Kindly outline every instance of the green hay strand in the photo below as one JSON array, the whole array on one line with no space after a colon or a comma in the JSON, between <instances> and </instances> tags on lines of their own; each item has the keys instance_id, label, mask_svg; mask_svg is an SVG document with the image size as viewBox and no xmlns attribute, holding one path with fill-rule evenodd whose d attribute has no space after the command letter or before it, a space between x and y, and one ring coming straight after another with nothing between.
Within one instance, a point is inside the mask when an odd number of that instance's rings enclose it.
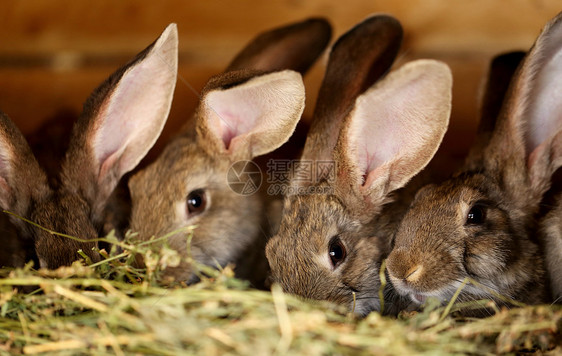
<instances>
[{"instance_id":1,"label":"green hay strand","mask_svg":"<svg viewBox=\"0 0 562 356\"><path fill-rule=\"evenodd\" d=\"M305 301L285 293L275 284L269 292L250 289L247 283L233 277L232 265L217 270L191 262L201 277L201 283L189 286L168 281L162 284L162 270L166 264L178 262L163 237L137 243L134 234L128 234L124 241L117 242L111 235L102 240L118 243L120 250L100 251L104 259L89 266L85 260L54 270L34 270L30 264L18 269L0 269L0 355L32 354L59 355L93 354L100 355L174 355L183 354L206 355L322 355L344 354L363 355L485 355L501 353L561 352L562 307L558 305L545 305L502 308L493 316L481 319L458 318L455 312L461 308L480 308L489 306L489 300L459 303L453 301L445 306L429 302L422 312L402 312L397 319L372 313L362 320L349 315L347 310L329 303ZM135 255L154 261L150 268L140 268L131 264ZM183 229L167 235L185 234L189 242L193 229ZM381 267L381 281L385 284L383 263Z\"/></svg>"}]
</instances>

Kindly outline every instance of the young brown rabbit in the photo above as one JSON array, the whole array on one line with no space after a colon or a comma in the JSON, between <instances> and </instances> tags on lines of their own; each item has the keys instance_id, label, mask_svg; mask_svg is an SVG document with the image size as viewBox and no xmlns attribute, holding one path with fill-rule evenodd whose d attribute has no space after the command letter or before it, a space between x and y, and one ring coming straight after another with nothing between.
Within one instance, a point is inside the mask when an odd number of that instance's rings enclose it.
<instances>
[{"instance_id":1,"label":"young brown rabbit","mask_svg":"<svg viewBox=\"0 0 562 356\"><path fill-rule=\"evenodd\" d=\"M265 242L273 223L267 213L269 206L267 200L254 189L261 183L251 180L257 176L261 180L258 168L249 160L274 150L287 141L293 132L304 107L304 87L299 74L285 69L294 69L304 73L323 51L331 35L331 26L324 19L312 19L269 31L257 37L234 59L224 74L212 78L201 93L201 101L193 118L178 136L171 140L158 159L152 164L132 177L129 183L132 201L131 229L139 233L142 240L164 235L181 227L197 225L189 246L183 233L168 238L168 243L184 257L189 256L199 263L214 267L234 263L237 276L251 281L255 287L263 287L267 272L264 252ZM198 275L188 259L184 258L179 266L166 268L165 275L190 284L198 280ZM245 194L243 185L256 183L256 187L248 185L253 190Z\"/></svg>"},{"instance_id":2,"label":"young brown rabbit","mask_svg":"<svg viewBox=\"0 0 562 356\"><path fill-rule=\"evenodd\" d=\"M40 168L25 139L9 118L0 111L0 206L5 209L51 230L87 240L97 238L103 224L105 208L109 198L120 178L135 167L153 145L160 133L169 113L177 76L177 29L175 24L170 24L156 41L140 53L130 62L113 74L92 93L85 103L83 112L74 126L68 149L58 177L50 183L44 171ZM13 255L2 253L2 265L19 266L32 257L36 258L40 267L51 268L68 265L81 257L76 251L81 250L94 261L99 260L95 242L81 242L49 233L30 224L12 215L7 215L12 225L1 223L16 234L2 234L3 245L13 246Z\"/></svg>"},{"instance_id":3,"label":"young brown rabbit","mask_svg":"<svg viewBox=\"0 0 562 356\"><path fill-rule=\"evenodd\" d=\"M296 191L285 197L283 214L279 231L267 244L266 253L270 265L272 282L279 283L284 291L310 299L327 300L345 305L361 316L380 308L378 294L380 285L379 274L380 263L389 250L391 218L383 212L384 205L392 200L391 193L403 186L426 165L436 151L447 128L450 111L452 78L447 66L437 61L421 60L410 62L373 85L390 67L398 51L403 31L397 20L389 16L379 15L367 19L344 34L333 46L301 162L324 163L329 160L333 165L335 175L321 174L310 184L300 183L298 175L292 178L292 186Z\"/></svg>"},{"instance_id":4,"label":"young brown rabbit","mask_svg":"<svg viewBox=\"0 0 562 356\"><path fill-rule=\"evenodd\" d=\"M496 121L485 125L481 132L493 129L490 135L477 142L462 169L451 178L439 185L429 185L419 191L396 231L393 249L387 260L388 272L392 283L398 292L421 305L427 297L435 297L444 302L451 298L466 277L476 281L477 285L470 283L463 288L459 296L460 301L489 298L500 304L507 304L498 294L525 303L534 304L548 301L547 280L536 232L536 216L543 195L550 185L551 175L562 162L558 153L561 142L562 119L560 113L561 91L557 88L562 77L562 18L559 14L544 29L514 75L502 108ZM486 314L490 310L484 309L474 314Z\"/></svg>"}]
</instances>

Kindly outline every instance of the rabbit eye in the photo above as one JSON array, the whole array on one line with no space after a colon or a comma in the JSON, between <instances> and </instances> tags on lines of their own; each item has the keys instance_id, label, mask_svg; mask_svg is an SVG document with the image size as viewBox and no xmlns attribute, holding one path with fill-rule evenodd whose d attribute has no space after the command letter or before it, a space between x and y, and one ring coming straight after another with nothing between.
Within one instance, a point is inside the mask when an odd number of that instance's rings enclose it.
<instances>
[{"instance_id":1,"label":"rabbit eye","mask_svg":"<svg viewBox=\"0 0 562 356\"><path fill-rule=\"evenodd\" d=\"M467 215L466 224L472 224L474 225L483 224L485 220L486 216L486 210L484 206L480 204L475 204L469 211Z\"/></svg>"},{"instance_id":2,"label":"rabbit eye","mask_svg":"<svg viewBox=\"0 0 562 356\"><path fill-rule=\"evenodd\" d=\"M197 189L189 193L187 200L187 210L190 215L198 214L204 211L206 207L207 203L205 192L201 189Z\"/></svg>"},{"instance_id":3,"label":"rabbit eye","mask_svg":"<svg viewBox=\"0 0 562 356\"><path fill-rule=\"evenodd\" d=\"M335 268L338 266L343 262L346 257L346 251L345 247L339 237L334 237L330 243L329 246L329 256L333 267Z\"/></svg>"}]
</instances>

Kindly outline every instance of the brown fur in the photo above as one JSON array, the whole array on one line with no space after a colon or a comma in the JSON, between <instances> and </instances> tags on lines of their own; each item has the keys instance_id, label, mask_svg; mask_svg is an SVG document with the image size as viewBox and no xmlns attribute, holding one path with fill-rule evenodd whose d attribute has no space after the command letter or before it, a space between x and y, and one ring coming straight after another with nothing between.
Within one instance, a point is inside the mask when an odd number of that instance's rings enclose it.
<instances>
[{"instance_id":1,"label":"brown fur","mask_svg":"<svg viewBox=\"0 0 562 356\"><path fill-rule=\"evenodd\" d=\"M531 140L531 128L542 123L544 116L532 117L531 110L541 92L537 82L545 63L557 45L551 32L560 27L558 15L543 31L515 74L500 111L496 110L498 118L490 116L484 107L479 135L464 167L450 179L437 186L428 186L420 190L397 230L394 241L394 248L387 261L390 278L397 291L420 304L428 296L436 297L445 303L449 299L467 276L485 286L467 285L460 294L459 300L490 298L500 304L509 304L496 297L490 290L518 301L535 304L549 301L546 273L537 237L535 216L538 212L542 196L549 187L551 176L559 164L554 153L560 138L548 131L537 144ZM484 212L484 219L468 220L467 214L477 204ZM521 56L504 57L504 65L511 67L507 72L512 73L514 63L510 60ZM559 130L562 124L553 120L551 129Z\"/></svg>"},{"instance_id":2,"label":"brown fur","mask_svg":"<svg viewBox=\"0 0 562 356\"><path fill-rule=\"evenodd\" d=\"M255 70L270 71L277 71L285 69L292 69L304 75L326 47L331 37L331 26L324 18L312 18L307 20L287 25L267 31L256 36L231 62L225 72L251 68Z\"/></svg>"},{"instance_id":3,"label":"brown fur","mask_svg":"<svg viewBox=\"0 0 562 356\"><path fill-rule=\"evenodd\" d=\"M343 118L353 103L356 97L363 92L379 79L384 76L391 66L399 50L403 36L403 31L399 22L391 16L378 16L376 21L368 20L362 22L340 37L332 49L324 78L320 88L313 118L319 117L323 120L313 119L302 155L302 160L313 159L331 159L333 149L337 140ZM376 39L372 36L376 33Z\"/></svg>"},{"instance_id":4,"label":"brown fur","mask_svg":"<svg viewBox=\"0 0 562 356\"><path fill-rule=\"evenodd\" d=\"M294 195L286 197L283 217L278 234L267 244L267 252L272 272L272 280L281 285L287 293L296 294L305 298L320 300L327 300L351 307L355 298L357 302L356 314L365 314L372 310L380 308L378 297L378 267L384 254L389 248L385 245L386 241L382 236L376 219L371 224L364 224L352 215L347 213L345 207L339 199L333 195L312 194L314 195ZM331 269L327 251L330 240L337 235L346 242L349 258L336 272ZM290 237L291 245L288 245L285 236Z\"/></svg>"},{"instance_id":5,"label":"brown fur","mask_svg":"<svg viewBox=\"0 0 562 356\"><path fill-rule=\"evenodd\" d=\"M384 178L388 183L370 187L369 177L357 166L358 162L354 156L357 148L352 140L353 136L351 131L354 108L344 121L340 135L334 151L334 157L338 164L338 178L336 188L338 194L346 203L348 210L366 222L379 213L383 205L393 200L389 193L395 190L404 187L413 175L417 174L417 166L421 169L426 166L437 150L447 127L448 120L451 104L444 96L443 91L427 92L425 100L437 106L432 114L435 116L426 119L427 125L432 128L426 132L430 135L419 139L422 144L414 150L409 150L407 154L397 153L396 157L383 164L388 171L389 176ZM419 70L419 62L411 62L400 71L393 72L388 76L392 76L391 84L400 82ZM450 78L450 73L435 71L433 80L438 84L447 82ZM387 90L383 85L390 85L386 82L375 83L371 90ZM409 133L405 132L401 136L408 137ZM379 103L382 107L385 103L384 101ZM446 118L445 123L439 118ZM413 169L416 173L412 174Z\"/></svg>"},{"instance_id":6,"label":"brown fur","mask_svg":"<svg viewBox=\"0 0 562 356\"><path fill-rule=\"evenodd\" d=\"M404 217L396 232L393 250L386 263L392 282L398 290L411 290L420 295L437 297L443 300L449 300L465 278L470 277L490 289L507 297L529 303L539 303L545 299L544 272L537 243L528 237L533 229L533 218L524 208L517 209L493 176L484 171L479 173L466 172L437 186L427 186L420 191ZM481 225L465 224L468 211L477 201L486 205L486 223ZM486 290L472 286L466 286L459 299L463 301L491 296ZM416 274L412 274L418 266L422 267Z\"/></svg>"},{"instance_id":7,"label":"brown fur","mask_svg":"<svg viewBox=\"0 0 562 356\"><path fill-rule=\"evenodd\" d=\"M61 171L49 180L37 162L24 138L8 117L0 112L0 155L2 159L0 166L0 202L2 207L53 231L88 240L98 237L104 222L104 212L113 189L123 174L134 167L134 163L144 156L158 136L169 111L177 70L177 31L174 25L170 25L160 38L111 76L94 91L85 103L83 112L74 128L65 159L61 165ZM160 76L163 85L156 87L159 81L150 81L153 86L161 89L161 94L155 95L160 104L154 106L155 116L148 122L151 133L139 142L133 139L125 145L125 151L115 155L115 161L107 163L106 157L97 157L96 152L101 149L113 155L115 146L105 147L104 138L97 135L112 118L100 115L119 89L120 84L131 71L137 70L144 59L158 59L158 73L149 73L143 68L142 75ZM99 255L95 250L96 242L81 242L47 232L10 215L9 219L17 229L17 236L4 235L2 239L18 239L23 248L33 247L33 251L27 251L25 260L36 259L41 267L52 268L70 264L81 257L76 252L81 249L93 261L99 260ZM21 266L22 258L0 262L13 266ZM138 105L127 101L126 105Z\"/></svg>"},{"instance_id":8,"label":"brown fur","mask_svg":"<svg viewBox=\"0 0 562 356\"><path fill-rule=\"evenodd\" d=\"M522 51L515 51L496 56L491 62L488 75L482 95L481 100L480 115L480 121L477 131L476 140L473 144L468 154L465 165L466 169L477 169L471 165L476 166L482 162L485 148L489 142L498 117L500 114L504 98L508 89L512 78L520 63L523 59L526 53Z\"/></svg>"},{"instance_id":9,"label":"brown fur","mask_svg":"<svg viewBox=\"0 0 562 356\"><path fill-rule=\"evenodd\" d=\"M266 237L269 230L263 212L265 201L257 194L247 196L238 194L228 187L226 180L227 172L234 161L227 156L207 153L190 133L172 140L157 160L152 164L132 177L129 182L132 201L132 212L131 229L144 238L163 235L184 226L197 225L190 247L191 257L200 263L212 266L236 263L237 268L245 268L244 264L254 262L246 260L247 254L242 251L251 250L261 237ZM208 198L208 208L205 212L186 221L178 217L176 205L185 200L189 193L196 189L206 189ZM167 274L173 276L178 280L193 282L197 280L189 262L185 260L176 268L168 268ZM170 246L186 256L187 248L185 236L173 236L168 240ZM256 271L255 276L238 273L240 277L246 278L259 285L265 276L266 270Z\"/></svg>"},{"instance_id":10,"label":"brown fur","mask_svg":"<svg viewBox=\"0 0 562 356\"><path fill-rule=\"evenodd\" d=\"M540 234L542 241L546 267L548 272L553 300L557 303L562 303L562 198L558 197L555 207L548 214L540 223Z\"/></svg>"},{"instance_id":11,"label":"brown fur","mask_svg":"<svg viewBox=\"0 0 562 356\"><path fill-rule=\"evenodd\" d=\"M551 295L555 303L562 303L562 203L562 196L560 192L560 169L557 173L553 175L553 189L547 193L543 202L544 208L551 209L546 215L541 217L539 235L543 249L545 263L549 278ZM536 161L544 160L550 166L550 170L544 170L548 177L550 172L558 168L562 163L562 130L559 126L558 130L550 143L543 153L543 157L535 158ZM562 18L562 14L560 14L548 24L543 31L546 32L552 29L553 32L561 26ZM560 76L551 79L558 87L555 89L559 90ZM553 108L553 115L561 116L559 108ZM551 35L554 41L556 37L561 38L558 32L557 36ZM541 177L535 175L536 180L540 180ZM550 46L544 45L548 50ZM547 179L542 176L542 180ZM536 66L539 67L541 63Z\"/></svg>"},{"instance_id":12,"label":"brown fur","mask_svg":"<svg viewBox=\"0 0 562 356\"><path fill-rule=\"evenodd\" d=\"M226 72L210 79L201 94L202 100L195 113L193 119L186 123L181 133L168 144L159 158L151 165L131 178L129 185L132 198L132 208L131 229L139 232L142 239L163 235L180 227L196 225L191 245L187 246L184 236L174 235L167 241L186 258L189 248L192 258L199 263L214 267L234 263L237 276L251 281L255 287L263 287L268 271L264 253L265 242L276 228L278 217L273 213L275 205L263 190L256 194L245 196L235 192L227 185L227 173L234 162L241 160L248 160L273 150L289 138L302 111L296 110L281 120L273 120L264 132L250 132L243 139L233 140L227 146L217 134L218 128L209 124L207 120L214 110L208 102L209 95L242 87L249 81L267 77L264 72L292 69L305 72L323 51L331 35L331 28L324 19L311 19L268 31L253 39L231 63ZM203 189L207 198L207 208L201 213L192 217L185 213L187 194L197 189ZM184 259L178 267L166 269L166 275L190 283L196 281L197 277L189 261Z\"/></svg>"},{"instance_id":13,"label":"brown fur","mask_svg":"<svg viewBox=\"0 0 562 356\"><path fill-rule=\"evenodd\" d=\"M351 308L355 306L354 312L361 315L380 308L378 293L380 286L379 273L380 263L390 248L389 239L395 219L399 218L401 209L393 205L383 206L384 202L390 201L391 190L387 190L381 200L371 201L368 187L363 186L363 172L359 172L356 150L347 150L351 135L349 127L357 120L369 120L357 116L360 107L364 109L364 101L376 97L414 72L429 71L441 89L438 106L445 103L435 114L435 129L443 133L447 125L450 106L451 77L449 71L436 63L413 63L407 68L391 74L379 83L368 89L390 66L396 54L401 38L401 28L397 21L386 16L372 16L356 26L338 40L332 50L325 78L322 85L312 126L302 160L334 160L337 174L334 181L323 179L309 186L293 183L298 190L285 198L283 214L279 231L267 244L266 253L272 272L272 281L280 284L285 291L307 298L336 302ZM336 265L332 264L329 252L332 244L339 239L346 252L346 257ZM395 312L400 309L400 301L388 295L385 312ZM428 161L419 160L409 165L409 178L422 168ZM442 138L442 134L427 148L418 148L434 152ZM353 73L353 80L347 84L348 73ZM360 132L360 137L367 136L369 132ZM378 113L372 113L374 121ZM367 93L359 96L367 88Z\"/></svg>"},{"instance_id":14,"label":"brown fur","mask_svg":"<svg viewBox=\"0 0 562 356\"><path fill-rule=\"evenodd\" d=\"M228 263L237 263L238 276L251 280L257 287L263 284L267 270L263 265L261 271L250 268L260 261L252 261L244 251L259 250L271 228L264 213L267 201L258 194L240 195L228 186L227 173L233 163L242 160L249 160L255 156L254 150L274 149L286 140L293 130L304 106L304 92L292 98L293 104L287 104L288 115L275 124L279 126L238 143L236 147L225 147L224 143L208 125L207 119L210 114L205 105L207 95L215 91L221 91L244 86L248 80L261 80L272 75L260 75L256 72L245 70L225 74L212 79L204 90L202 102L195 114L197 132L187 132L171 141L162 154L154 163L131 178L129 185L133 204L131 226L132 230L140 233L141 238L147 239L153 236L160 236L184 226L196 225L191 245L187 246L185 236L176 234L168 239L168 243L184 257L188 256L188 246L192 258L200 263L212 266L224 266ZM202 213L193 216L181 211L187 209L185 200L189 193L201 188L206 196L207 206ZM178 267L166 269L166 274L180 280L190 283L197 280L189 261L184 259ZM278 72L274 76L285 75L289 72ZM251 274L242 274L243 269ZM276 134L280 130L284 135Z\"/></svg>"}]
</instances>

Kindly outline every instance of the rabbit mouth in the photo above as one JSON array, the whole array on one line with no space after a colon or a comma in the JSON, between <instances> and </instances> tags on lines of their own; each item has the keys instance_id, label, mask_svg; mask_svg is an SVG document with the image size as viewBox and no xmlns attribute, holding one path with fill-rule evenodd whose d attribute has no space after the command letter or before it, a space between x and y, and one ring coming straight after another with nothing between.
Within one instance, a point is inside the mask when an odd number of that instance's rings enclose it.
<instances>
[{"instance_id":1,"label":"rabbit mouth","mask_svg":"<svg viewBox=\"0 0 562 356\"><path fill-rule=\"evenodd\" d=\"M426 301L428 297L432 297L436 298L441 301L443 301L448 293L447 294L448 287L426 290L428 289L420 289L413 286L399 279L394 278L390 275L391 282L393 286L395 291L400 295L407 298L411 299L416 305L423 305Z\"/></svg>"},{"instance_id":2,"label":"rabbit mouth","mask_svg":"<svg viewBox=\"0 0 562 356\"><path fill-rule=\"evenodd\" d=\"M391 277L391 283L393 284L394 288L398 294L403 296L408 297L415 303L420 305L424 303L427 297L424 293L417 290L411 286L407 283L399 279Z\"/></svg>"},{"instance_id":3,"label":"rabbit mouth","mask_svg":"<svg viewBox=\"0 0 562 356\"><path fill-rule=\"evenodd\" d=\"M406 293L406 296L410 298L415 304L419 305L423 305L429 297L435 298L441 301L445 300L444 299L444 296L442 291L421 292L421 291L414 290L410 290L410 291Z\"/></svg>"},{"instance_id":4,"label":"rabbit mouth","mask_svg":"<svg viewBox=\"0 0 562 356\"><path fill-rule=\"evenodd\" d=\"M410 296L413 301L414 302L420 305L424 304L426 300L427 297L425 295L418 293L412 293Z\"/></svg>"},{"instance_id":5,"label":"rabbit mouth","mask_svg":"<svg viewBox=\"0 0 562 356\"><path fill-rule=\"evenodd\" d=\"M408 286L402 283L400 284L395 284L395 289L398 293L398 294L408 298L418 305L423 305L427 298L427 295Z\"/></svg>"}]
</instances>

